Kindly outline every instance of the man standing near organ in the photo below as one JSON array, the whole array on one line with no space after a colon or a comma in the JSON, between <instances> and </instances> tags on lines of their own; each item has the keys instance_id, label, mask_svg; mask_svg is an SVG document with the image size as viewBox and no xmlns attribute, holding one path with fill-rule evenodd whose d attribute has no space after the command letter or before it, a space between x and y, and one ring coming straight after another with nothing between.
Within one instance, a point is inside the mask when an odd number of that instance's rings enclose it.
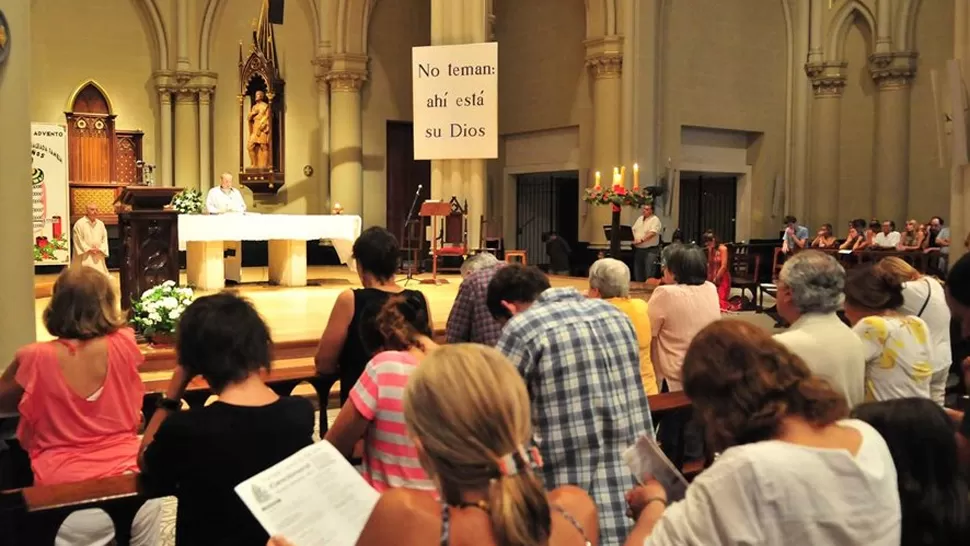
<instances>
[{"instance_id":1,"label":"man standing near organ","mask_svg":"<svg viewBox=\"0 0 970 546\"><path fill-rule=\"evenodd\" d=\"M73 240L75 259L80 260L81 265L94 268L107 275L108 272L105 261L109 253L107 232L104 223L96 218L97 210L97 204L88 204L86 208L86 215L78 220L73 227Z\"/></svg>"},{"instance_id":2,"label":"man standing near organ","mask_svg":"<svg viewBox=\"0 0 970 546\"><path fill-rule=\"evenodd\" d=\"M218 214L235 213L240 214L246 212L247 208L240 191L232 185L232 175L228 173L223 173L220 178L220 186L209 189L206 199L206 210L208 214ZM226 241L224 250L225 280L236 283L241 282L241 243L234 241Z\"/></svg>"}]
</instances>

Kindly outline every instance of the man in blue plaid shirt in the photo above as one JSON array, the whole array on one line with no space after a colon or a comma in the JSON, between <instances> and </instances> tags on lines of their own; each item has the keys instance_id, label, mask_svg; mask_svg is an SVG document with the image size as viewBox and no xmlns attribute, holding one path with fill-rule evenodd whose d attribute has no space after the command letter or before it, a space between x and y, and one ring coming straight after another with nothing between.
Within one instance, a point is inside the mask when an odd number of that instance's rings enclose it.
<instances>
[{"instance_id":1,"label":"man in blue plaid shirt","mask_svg":"<svg viewBox=\"0 0 970 546\"><path fill-rule=\"evenodd\" d=\"M626 519L625 493L637 483L621 459L621 453L643 434L653 435L651 415L639 371L639 353L636 335L628 316L604 300L586 298L574 288L551 288L547 277L536 268L510 265L497 272L489 285L487 299L489 311L500 321L507 321L496 347L520 370L530 393L535 439L545 464L541 472L547 489L573 484L587 491L597 504L600 517L601 545L618 546L624 542L630 527Z\"/></svg>"}]
</instances>

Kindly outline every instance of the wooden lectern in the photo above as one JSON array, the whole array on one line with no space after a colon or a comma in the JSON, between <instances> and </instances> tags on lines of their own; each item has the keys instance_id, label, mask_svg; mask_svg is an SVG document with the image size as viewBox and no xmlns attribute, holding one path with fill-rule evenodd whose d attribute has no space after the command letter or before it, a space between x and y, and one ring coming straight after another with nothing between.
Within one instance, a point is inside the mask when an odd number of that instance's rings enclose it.
<instances>
[{"instance_id":1,"label":"wooden lectern","mask_svg":"<svg viewBox=\"0 0 970 546\"><path fill-rule=\"evenodd\" d=\"M122 204L131 206L131 211L119 212L119 225L122 242L121 249L120 283L122 309L130 309L132 299L137 299L146 290L170 280L179 283L178 216L175 210L165 208L182 189L177 187L126 186L118 198Z\"/></svg>"},{"instance_id":2,"label":"wooden lectern","mask_svg":"<svg viewBox=\"0 0 970 546\"><path fill-rule=\"evenodd\" d=\"M432 279L421 279L420 284L435 284L433 285L448 284L447 280L437 278L437 254L439 234L438 222L438 218L449 216L452 212L452 206L450 202L434 201L424 201L418 214L423 217L430 217L432 229Z\"/></svg>"}]
</instances>

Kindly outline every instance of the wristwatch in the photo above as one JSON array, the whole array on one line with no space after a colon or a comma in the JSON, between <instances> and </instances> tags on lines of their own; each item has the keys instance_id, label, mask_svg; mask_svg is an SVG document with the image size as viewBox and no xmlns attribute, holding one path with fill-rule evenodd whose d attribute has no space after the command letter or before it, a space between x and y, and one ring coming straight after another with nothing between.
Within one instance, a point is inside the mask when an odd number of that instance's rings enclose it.
<instances>
[{"instance_id":1,"label":"wristwatch","mask_svg":"<svg viewBox=\"0 0 970 546\"><path fill-rule=\"evenodd\" d=\"M172 398L162 397L156 403L156 408L165 410L171 412L177 412L181 410L181 401Z\"/></svg>"}]
</instances>

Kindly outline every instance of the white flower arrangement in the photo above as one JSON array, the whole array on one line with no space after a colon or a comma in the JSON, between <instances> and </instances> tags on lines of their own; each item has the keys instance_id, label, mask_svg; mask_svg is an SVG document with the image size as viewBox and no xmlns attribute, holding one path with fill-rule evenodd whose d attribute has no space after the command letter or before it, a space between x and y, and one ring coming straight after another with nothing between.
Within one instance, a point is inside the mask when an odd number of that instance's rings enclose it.
<instances>
[{"instance_id":1,"label":"white flower arrangement","mask_svg":"<svg viewBox=\"0 0 970 546\"><path fill-rule=\"evenodd\" d=\"M173 333L179 318L194 298L193 289L185 287L177 287L174 281L167 281L162 284L145 291L138 300L132 303L133 318L132 322L143 335L150 336L156 333Z\"/></svg>"},{"instance_id":2,"label":"white flower arrangement","mask_svg":"<svg viewBox=\"0 0 970 546\"><path fill-rule=\"evenodd\" d=\"M188 188L173 197L172 206L179 214L201 214L203 211L203 200L201 192L197 189L193 188Z\"/></svg>"}]
</instances>

